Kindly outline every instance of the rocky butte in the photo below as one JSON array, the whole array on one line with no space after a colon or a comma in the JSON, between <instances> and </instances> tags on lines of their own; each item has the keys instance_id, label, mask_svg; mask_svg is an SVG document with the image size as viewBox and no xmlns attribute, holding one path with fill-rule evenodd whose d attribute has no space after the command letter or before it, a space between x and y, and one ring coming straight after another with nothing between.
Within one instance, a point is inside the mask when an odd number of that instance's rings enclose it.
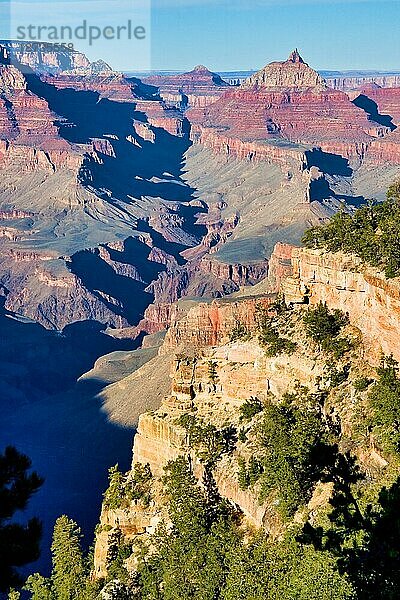
<instances>
[{"instance_id":1,"label":"rocky butte","mask_svg":"<svg viewBox=\"0 0 400 600\"><path fill-rule=\"evenodd\" d=\"M189 107L204 107L218 99L224 92L229 85L218 74L210 72L205 66L200 65L195 67L192 71L186 73L173 75L155 75L143 78L143 82L157 88L161 97L169 104L185 109Z\"/></svg>"},{"instance_id":2,"label":"rocky butte","mask_svg":"<svg viewBox=\"0 0 400 600\"><path fill-rule=\"evenodd\" d=\"M278 160L279 156L301 154L308 148L317 147L328 153L340 155L352 161L362 161L373 140L386 136L390 129L369 118L365 111L354 105L345 93L330 89L318 73L306 64L296 50L285 61L271 63L243 83L240 87L227 91L219 100L203 110L190 110L187 115L193 125L192 138L196 143L202 143L219 151L255 160L267 158Z\"/></svg>"}]
</instances>

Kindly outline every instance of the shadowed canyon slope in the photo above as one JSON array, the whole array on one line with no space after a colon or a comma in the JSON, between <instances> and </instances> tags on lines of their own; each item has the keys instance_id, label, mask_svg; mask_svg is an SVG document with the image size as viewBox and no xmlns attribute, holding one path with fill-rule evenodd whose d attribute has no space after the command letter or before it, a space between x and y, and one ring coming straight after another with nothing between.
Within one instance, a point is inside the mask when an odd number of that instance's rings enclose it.
<instances>
[{"instance_id":1,"label":"shadowed canyon slope","mask_svg":"<svg viewBox=\"0 0 400 600\"><path fill-rule=\"evenodd\" d=\"M181 179L183 155L190 145L187 122L179 112L168 108L156 97L147 95L147 88L136 81L127 81L117 74L80 75L57 73L40 77L25 65L22 73L15 65L8 64L6 53L1 68L2 95L1 144L2 187L0 192L2 229L2 282L8 308L38 320L46 326L60 329L70 322L90 318L118 327L137 323L154 294L148 287L163 272L179 272L179 296L191 282L191 273L181 252L204 241L198 259L208 251L207 205L194 199L194 190ZM223 276L220 282L206 267L199 291L194 283L191 291L198 296L205 290L211 295L235 289ZM216 238L225 224L213 222L211 236ZM27 124L32 121L36 126L35 130Z\"/></svg>"}]
</instances>

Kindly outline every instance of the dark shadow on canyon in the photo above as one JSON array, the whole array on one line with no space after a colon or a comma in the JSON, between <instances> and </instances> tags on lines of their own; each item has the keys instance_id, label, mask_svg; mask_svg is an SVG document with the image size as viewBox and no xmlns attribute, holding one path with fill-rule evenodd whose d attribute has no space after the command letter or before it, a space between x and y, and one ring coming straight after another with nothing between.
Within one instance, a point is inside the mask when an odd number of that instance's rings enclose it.
<instances>
[{"instance_id":1,"label":"dark shadow on canyon","mask_svg":"<svg viewBox=\"0 0 400 600\"><path fill-rule=\"evenodd\" d=\"M102 492L107 484L107 469L118 461L124 470L129 467L133 431L121 428L109 422L96 395L104 386L104 382L76 383L78 377L91 368L97 358L112 351L133 349L137 344L127 340L116 340L102 333L104 326L95 322L74 323L61 333L46 330L39 324L22 322L6 311L2 302L0 309L0 381L1 389L0 450L11 444L31 457L34 468L46 479L43 487L31 501L28 510L20 515L23 520L32 515L38 515L45 523L41 557L37 564L24 568L24 575L36 569L48 574L50 566L50 546L52 529L56 518L65 513L78 521L82 527L87 545L92 544L94 528L99 516Z\"/></svg>"},{"instance_id":2,"label":"dark shadow on canyon","mask_svg":"<svg viewBox=\"0 0 400 600\"><path fill-rule=\"evenodd\" d=\"M155 246L174 257L179 265L186 263L180 254L187 246L196 245L207 232L207 227L197 223L197 214L206 211L206 207L189 204L194 198L194 190L181 179L184 154L191 145L189 134L190 124L185 118L182 122L182 136L173 135L164 129L150 125L145 113L136 110L135 100L119 102L101 98L99 93L91 91L77 91L71 88L61 89L41 80L35 73L24 70L29 90L47 101L51 110L62 118L58 123L60 135L71 144L88 144L93 138L102 140L102 152L98 151L99 160L87 155L80 173L80 182L101 197L105 202L117 205L119 210L128 211L129 205L137 204L150 214L138 219L138 231L149 233ZM165 269L164 264L152 263L145 267L150 250L146 245L131 241L125 246L124 257L116 257L117 261L136 266L145 284L117 274L98 255L83 251L73 256L70 265L71 270L81 278L85 286L116 314L123 316L132 324L136 324L153 297L145 292L145 287ZM146 123L155 138L154 142L145 140L135 132L134 120ZM157 99L151 86L142 86L134 79L134 91L142 93L144 98ZM176 241L171 241L171 231L176 232ZM177 116L177 112L171 109L171 116ZM163 235L163 226L167 233ZM155 204L152 209L152 198Z\"/></svg>"},{"instance_id":3,"label":"dark shadow on canyon","mask_svg":"<svg viewBox=\"0 0 400 600\"><path fill-rule=\"evenodd\" d=\"M137 324L143 316L145 309L153 301L153 296L145 291L147 284L127 276L117 274L112 267L100 258L98 249L93 251L81 251L71 257L70 270L82 280L86 288L116 314L126 318L131 325ZM158 269L154 273L154 280L158 273L165 269L164 265L153 263ZM140 262L146 259L142 255ZM112 299L118 300L117 305ZM103 294L99 294L100 289Z\"/></svg>"},{"instance_id":4,"label":"dark shadow on canyon","mask_svg":"<svg viewBox=\"0 0 400 600\"><path fill-rule=\"evenodd\" d=\"M353 100L353 104L366 112L369 120L377 123L388 128L393 131L397 128L393 122L393 118L389 115L384 115L380 114L377 103L365 95L361 93L358 97Z\"/></svg>"},{"instance_id":5,"label":"dark shadow on canyon","mask_svg":"<svg viewBox=\"0 0 400 600\"><path fill-rule=\"evenodd\" d=\"M353 173L353 171L349 164L348 159L336 154L328 153L316 148L305 152L307 160L307 168L314 166L319 168L321 172L332 176L337 175L337 176L350 177Z\"/></svg>"},{"instance_id":6,"label":"dark shadow on canyon","mask_svg":"<svg viewBox=\"0 0 400 600\"><path fill-rule=\"evenodd\" d=\"M29 90L48 102L50 109L63 118L57 123L61 136L71 143L84 144L89 143L92 138L107 140L113 148L116 157L102 155L104 165L88 159L87 165L90 169L90 178L83 182L101 190L103 188L110 190L114 198L120 201L131 203L132 197L150 196L176 202L186 202L193 199L193 190L180 179L182 172L183 155L190 146L188 120L183 120L183 136L176 136L159 127L151 127L156 136L155 142L147 141L135 132L133 121L148 122L146 114L136 110L135 102L119 102L100 97L99 93L91 91L77 91L71 88L61 89L43 81L34 72L25 74ZM181 185L165 180L165 173L171 174ZM171 109L171 116L177 115L175 111ZM150 181L153 177L161 181Z\"/></svg>"},{"instance_id":7,"label":"dark shadow on canyon","mask_svg":"<svg viewBox=\"0 0 400 600\"><path fill-rule=\"evenodd\" d=\"M337 193L333 191L330 187L329 182L323 177L319 178L321 179L314 180L310 182L310 197L311 201L321 201L329 199L335 199L346 204L351 206L358 207L365 204L366 200L364 196L353 196Z\"/></svg>"}]
</instances>

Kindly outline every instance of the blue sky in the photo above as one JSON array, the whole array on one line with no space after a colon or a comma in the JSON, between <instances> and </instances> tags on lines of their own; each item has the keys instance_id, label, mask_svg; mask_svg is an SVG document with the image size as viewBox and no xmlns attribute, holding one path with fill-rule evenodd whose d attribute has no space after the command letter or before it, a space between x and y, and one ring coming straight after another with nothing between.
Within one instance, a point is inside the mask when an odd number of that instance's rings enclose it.
<instances>
[{"instance_id":1,"label":"blue sky","mask_svg":"<svg viewBox=\"0 0 400 600\"><path fill-rule=\"evenodd\" d=\"M187 70L198 64L204 64L214 71L256 69L273 60L284 59L294 47L298 47L304 57L313 67L323 69L367 69L400 70L400 0L185 0L64 0L56 2L48 0L0 0L0 34L4 36L8 5L14 15L14 23L21 22L66 23L66 15L73 14L76 23L85 17L91 22L118 24L132 16L134 23L147 21L149 47L142 43L130 44L126 43L97 42L90 47L84 42L74 45L87 53L91 59L104 58L115 68L123 70L138 70L142 68Z\"/></svg>"},{"instance_id":2,"label":"blue sky","mask_svg":"<svg viewBox=\"0 0 400 600\"><path fill-rule=\"evenodd\" d=\"M348 0L343 2L323 0L308 1L294 0L154 0L152 12L152 61L155 68L163 69L174 68L185 69L202 62L214 70L247 69L258 68L272 60L285 58L291 49L297 46L307 61L316 68L335 69L400 69L400 2L380 0L374 1L356 1Z\"/></svg>"}]
</instances>

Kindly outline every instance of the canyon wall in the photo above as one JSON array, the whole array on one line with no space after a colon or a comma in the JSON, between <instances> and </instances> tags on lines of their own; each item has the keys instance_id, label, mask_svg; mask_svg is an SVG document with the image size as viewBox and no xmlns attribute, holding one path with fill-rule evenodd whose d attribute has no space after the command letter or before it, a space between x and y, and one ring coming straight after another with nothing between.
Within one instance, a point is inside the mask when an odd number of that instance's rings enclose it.
<instances>
[{"instance_id":1,"label":"canyon wall","mask_svg":"<svg viewBox=\"0 0 400 600\"><path fill-rule=\"evenodd\" d=\"M321 301L326 302L330 308L338 308L348 314L353 325L361 330L369 353L375 361L379 361L380 353L393 354L396 359L400 361L400 351L398 343L398 333L400 329L400 279L386 279L384 274L372 268L363 266L357 257L340 253L331 254L321 250L298 249L294 249L292 257L293 275L282 282L281 288L287 302L301 303L307 300L313 305Z\"/></svg>"},{"instance_id":2,"label":"canyon wall","mask_svg":"<svg viewBox=\"0 0 400 600\"><path fill-rule=\"evenodd\" d=\"M187 432L178 421L183 414L195 414L196 418L220 428L229 425L239 429L241 424L239 407L251 397L266 401L270 393L278 398L298 385L305 385L312 392L317 391L327 376L326 358L304 336L301 313L291 311L292 326L288 328L297 346L292 355L268 356L257 340L257 305L267 310L276 298L278 288L293 307L326 302L331 309L338 308L349 314L352 335L361 334L362 344L357 350L359 364L378 364L381 351L399 358L398 335L400 324L400 279L388 280L376 270L362 265L360 260L350 255L313 250L278 244L271 258L269 277L257 286L259 293L251 297L229 298L208 303L193 303L183 311L176 308L162 317L171 324L160 352L175 356L171 370L171 393L163 400L159 410L141 414L134 442L132 470L137 462L150 465L155 481L162 475L165 464L181 455L189 456L195 476L201 481L204 467L189 443ZM240 510L246 522L254 527L263 526L273 534L280 533L272 505L258 502L257 487L250 491L240 489L238 481L238 456L245 457L251 452L251 444L238 441L234 453L221 457L215 469L214 476L219 492ZM97 574L105 574L107 569L106 555L110 537L118 528L129 540L152 533L163 514L163 501L156 497L150 507L142 507L137 502L115 512L103 507L101 519L102 530L97 537L95 559ZM372 445L363 458L369 464L386 464ZM248 340L229 341L238 323L250 332ZM346 409L339 409L339 417L346 428ZM351 395L354 391L351 382L345 392ZM321 501L315 496L311 501L314 507Z\"/></svg>"},{"instance_id":3,"label":"canyon wall","mask_svg":"<svg viewBox=\"0 0 400 600\"><path fill-rule=\"evenodd\" d=\"M400 74L389 74L385 75L379 74L377 75L344 76L332 77L326 77L326 82L331 88L347 92L348 91L356 90L365 85L375 84L383 88L396 88L400 87Z\"/></svg>"}]
</instances>

